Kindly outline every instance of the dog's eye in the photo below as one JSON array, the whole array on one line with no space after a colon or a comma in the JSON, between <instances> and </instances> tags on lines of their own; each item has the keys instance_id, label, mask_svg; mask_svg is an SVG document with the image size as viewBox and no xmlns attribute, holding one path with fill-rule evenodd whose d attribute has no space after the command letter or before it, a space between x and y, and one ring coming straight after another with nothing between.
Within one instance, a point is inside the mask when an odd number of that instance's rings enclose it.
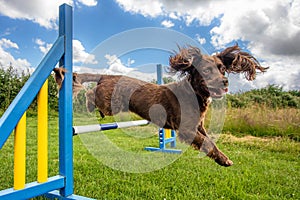
<instances>
[{"instance_id":1,"label":"dog's eye","mask_svg":"<svg viewBox=\"0 0 300 200\"><path fill-rule=\"evenodd\" d=\"M204 68L203 73L207 74L211 72L211 70L209 69L205 69Z\"/></svg>"},{"instance_id":2,"label":"dog's eye","mask_svg":"<svg viewBox=\"0 0 300 200\"><path fill-rule=\"evenodd\" d=\"M226 72L226 67L223 65L219 65L218 67L220 72L223 74Z\"/></svg>"}]
</instances>

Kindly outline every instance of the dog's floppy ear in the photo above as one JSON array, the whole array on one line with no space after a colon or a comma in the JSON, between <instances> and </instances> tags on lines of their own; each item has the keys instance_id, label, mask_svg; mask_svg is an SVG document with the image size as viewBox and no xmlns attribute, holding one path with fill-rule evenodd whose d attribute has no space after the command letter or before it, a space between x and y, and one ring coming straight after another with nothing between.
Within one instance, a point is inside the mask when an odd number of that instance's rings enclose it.
<instances>
[{"instance_id":1,"label":"dog's floppy ear","mask_svg":"<svg viewBox=\"0 0 300 200\"><path fill-rule=\"evenodd\" d=\"M180 71L178 72L184 73L190 71L193 66L197 66L198 62L202 59L202 55L200 49L197 49L199 48L189 46L188 48L180 48L179 46L179 52L175 54L177 55L171 56L170 55L169 62L171 69L171 71L175 72Z\"/></svg>"},{"instance_id":2,"label":"dog's floppy ear","mask_svg":"<svg viewBox=\"0 0 300 200\"><path fill-rule=\"evenodd\" d=\"M54 76L55 80L58 85L59 90L60 89L62 85L63 79L64 81L64 77L66 70L66 69L62 67L58 67L60 68L54 68L53 70L55 74Z\"/></svg>"},{"instance_id":3,"label":"dog's floppy ear","mask_svg":"<svg viewBox=\"0 0 300 200\"><path fill-rule=\"evenodd\" d=\"M262 67L256 59L251 55L249 53L240 51L240 49L238 45L234 45L236 46L229 47L224 50L216 55L223 63L226 67L226 72L229 73L244 73L246 79L250 81L255 79L257 71L257 70L261 72L266 72L269 67Z\"/></svg>"},{"instance_id":4,"label":"dog's floppy ear","mask_svg":"<svg viewBox=\"0 0 300 200\"><path fill-rule=\"evenodd\" d=\"M78 74L74 72L73 75L73 81L76 82L77 80Z\"/></svg>"},{"instance_id":5,"label":"dog's floppy ear","mask_svg":"<svg viewBox=\"0 0 300 200\"><path fill-rule=\"evenodd\" d=\"M73 73L73 90L74 88L81 89L85 87L82 85L80 75L76 73Z\"/></svg>"}]
</instances>

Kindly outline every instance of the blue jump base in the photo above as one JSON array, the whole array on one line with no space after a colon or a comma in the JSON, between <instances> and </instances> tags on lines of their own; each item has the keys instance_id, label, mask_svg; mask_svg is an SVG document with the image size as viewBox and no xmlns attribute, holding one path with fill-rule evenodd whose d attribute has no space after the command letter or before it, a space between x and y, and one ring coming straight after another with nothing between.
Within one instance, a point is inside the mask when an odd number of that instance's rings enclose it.
<instances>
[{"instance_id":1,"label":"blue jump base","mask_svg":"<svg viewBox=\"0 0 300 200\"><path fill-rule=\"evenodd\" d=\"M94 200L94 199L82 196L76 195L73 194L67 197L65 197L61 196L59 190L55 190L50 192L49 192L43 195L46 198L51 199L66 200Z\"/></svg>"},{"instance_id":2,"label":"blue jump base","mask_svg":"<svg viewBox=\"0 0 300 200\"><path fill-rule=\"evenodd\" d=\"M159 130L159 147L145 147L144 149L148 151L152 151L159 152L168 153L181 154L182 152L182 150L176 149L172 149L166 148L166 145L169 144L171 148L175 148L176 146L176 134L175 130L171 130L171 137L166 139L165 136L165 129L161 128Z\"/></svg>"},{"instance_id":3,"label":"blue jump base","mask_svg":"<svg viewBox=\"0 0 300 200\"><path fill-rule=\"evenodd\" d=\"M163 149L152 147L145 147L145 150L150 151L158 152L167 153L181 154L182 152L182 150L176 149L165 149L167 148Z\"/></svg>"}]
</instances>

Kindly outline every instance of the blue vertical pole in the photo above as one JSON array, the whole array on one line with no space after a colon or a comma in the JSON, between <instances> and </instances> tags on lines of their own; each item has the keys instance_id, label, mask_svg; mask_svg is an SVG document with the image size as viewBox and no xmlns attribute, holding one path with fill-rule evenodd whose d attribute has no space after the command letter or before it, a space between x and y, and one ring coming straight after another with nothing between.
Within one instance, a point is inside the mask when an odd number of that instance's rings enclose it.
<instances>
[{"instance_id":1,"label":"blue vertical pole","mask_svg":"<svg viewBox=\"0 0 300 200\"><path fill-rule=\"evenodd\" d=\"M157 64L157 83L158 85L162 85L163 84L163 80L162 75L163 77L162 70L162 65L161 64Z\"/></svg>"},{"instance_id":2,"label":"blue vertical pole","mask_svg":"<svg viewBox=\"0 0 300 200\"><path fill-rule=\"evenodd\" d=\"M72 7L66 4L64 4L59 7L59 36L64 36L65 40L65 52L59 63L60 67L64 67L66 70L65 77L59 95L59 169L60 175L65 176L65 187L60 190L60 194L63 196L68 196L73 194L73 145L72 136L73 138L72 121L73 121L72 117Z\"/></svg>"},{"instance_id":3,"label":"blue vertical pole","mask_svg":"<svg viewBox=\"0 0 300 200\"><path fill-rule=\"evenodd\" d=\"M171 147L174 148L176 147L176 134L175 130L171 130L171 139L172 137Z\"/></svg>"},{"instance_id":4,"label":"blue vertical pole","mask_svg":"<svg viewBox=\"0 0 300 200\"><path fill-rule=\"evenodd\" d=\"M145 149L151 151L159 151L173 153L181 153L181 150L171 149L166 149L166 145L167 143L171 143L171 147L176 147L176 134L175 130L171 130L171 138L165 139L165 129L161 128L159 128L159 148L150 147L146 147ZM162 85L164 82L162 76L163 75L162 70L162 66L161 64L157 64L157 84Z\"/></svg>"},{"instance_id":5,"label":"blue vertical pole","mask_svg":"<svg viewBox=\"0 0 300 200\"><path fill-rule=\"evenodd\" d=\"M163 128L159 128L159 147L160 149L164 149L165 147L165 137L164 130ZM157 83L158 85L162 85L163 84L162 71L162 66L161 64L157 64Z\"/></svg>"},{"instance_id":6,"label":"blue vertical pole","mask_svg":"<svg viewBox=\"0 0 300 200\"><path fill-rule=\"evenodd\" d=\"M165 132L163 128L159 128L159 148L161 149L165 149Z\"/></svg>"}]
</instances>

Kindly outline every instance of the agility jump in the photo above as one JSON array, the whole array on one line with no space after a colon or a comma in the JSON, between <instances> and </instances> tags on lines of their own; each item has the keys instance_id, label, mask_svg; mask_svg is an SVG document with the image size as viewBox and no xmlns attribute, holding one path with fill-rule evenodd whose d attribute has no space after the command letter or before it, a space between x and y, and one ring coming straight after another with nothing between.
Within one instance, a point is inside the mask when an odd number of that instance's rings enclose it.
<instances>
[{"instance_id":1,"label":"agility jump","mask_svg":"<svg viewBox=\"0 0 300 200\"><path fill-rule=\"evenodd\" d=\"M59 6L59 36L53 45L24 86L0 119L0 149L4 144L15 128L14 161L14 187L0 191L0 200L23 199L27 199L42 195L50 198L67 199L89 199L84 197L73 194L74 189L73 178L73 135L72 122L73 124L72 107L72 7L66 4ZM52 177L48 177L47 154L48 156L48 128L47 119L48 113L47 108L48 104L47 99L47 78L48 78L58 62L62 66L68 71L65 76L65 80L59 93L59 174ZM38 176L36 182L29 183L25 183L26 171L26 110L38 94Z\"/></svg>"}]
</instances>

